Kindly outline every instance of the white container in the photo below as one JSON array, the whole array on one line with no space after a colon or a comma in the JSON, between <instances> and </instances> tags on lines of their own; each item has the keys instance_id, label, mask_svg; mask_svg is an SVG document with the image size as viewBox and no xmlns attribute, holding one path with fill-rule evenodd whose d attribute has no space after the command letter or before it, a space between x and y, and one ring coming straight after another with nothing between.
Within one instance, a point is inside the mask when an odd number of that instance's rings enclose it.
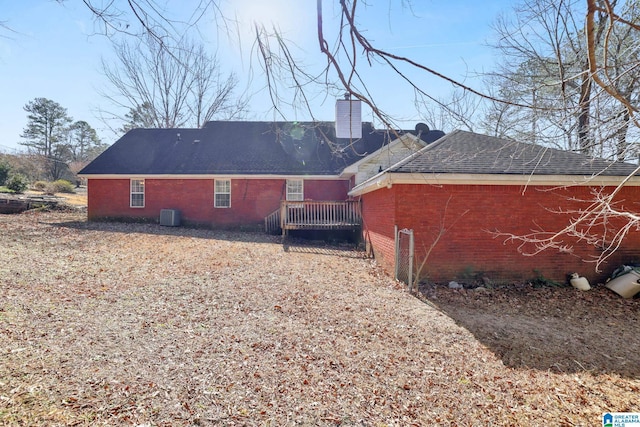
<instances>
[{"instance_id":1,"label":"white container","mask_svg":"<svg viewBox=\"0 0 640 427\"><path fill-rule=\"evenodd\" d=\"M631 298L640 291L640 274L633 270L632 270L608 282L606 285L607 288L615 292L624 298L629 299Z\"/></svg>"},{"instance_id":2,"label":"white container","mask_svg":"<svg viewBox=\"0 0 640 427\"><path fill-rule=\"evenodd\" d=\"M570 282L573 287L578 289L582 291L587 291L591 289L590 285L587 279L578 275L578 273L573 273Z\"/></svg>"}]
</instances>

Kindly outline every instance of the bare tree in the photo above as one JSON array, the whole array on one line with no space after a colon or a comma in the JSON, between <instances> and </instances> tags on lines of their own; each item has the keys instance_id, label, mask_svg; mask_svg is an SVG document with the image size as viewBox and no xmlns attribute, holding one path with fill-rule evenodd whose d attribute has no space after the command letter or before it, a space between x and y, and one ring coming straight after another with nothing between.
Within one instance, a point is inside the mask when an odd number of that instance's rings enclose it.
<instances>
[{"instance_id":1,"label":"bare tree","mask_svg":"<svg viewBox=\"0 0 640 427\"><path fill-rule=\"evenodd\" d=\"M244 110L246 101L235 99L233 92L237 84L237 79L233 73L223 76L220 66L215 56L209 55L201 44L184 40L174 47L170 47L167 43L161 43L153 36L147 35L142 38L113 43L118 65L113 65L103 59L102 66L103 71L113 88L112 93L103 93L116 107L128 109L127 115L117 117L128 123L144 117L144 125L163 128L186 127L199 127L216 116L225 119L240 115Z\"/></svg>"},{"instance_id":2,"label":"bare tree","mask_svg":"<svg viewBox=\"0 0 640 427\"><path fill-rule=\"evenodd\" d=\"M508 136L518 140L543 144L599 156L625 160L629 151L627 136L631 132L625 103L636 102L640 93L637 44L638 36L632 28L618 21L611 21L605 7L594 10L590 17L593 23L589 32L585 33L586 23L584 2L575 0L526 0L515 9L514 20L500 18L495 25L498 42L496 46L502 56L502 65L492 74L490 82L499 88L500 99L527 105L528 108L500 103L494 103L488 114L489 121L494 121L499 117ZM621 6L625 14L635 20L639 15L635 2L628 2ZM607 61L606 67L592 67L593 61ZM601 84L604 76L608 77L609 90ZM617 0L607 2L612 11L616 6ZM614 96L609 91L615 91L618 96Z\"/></svg>"},{"instance_id":3,"label":"bare tree","mask_svg":"<svg viewBox=\"0 0 640 427\"><path fill-rule=\"evenodd\" d=\"M433 98L417 97L415 101L416 108L419 112L424 121L438 129L445 131L460 129L468 130L473 132L478 125L476 112L481 108L481 100L477 97L468 96L463 90L458 89L451 92L448 98Z\"/></svg>"},{"instance_id":4,"label":"bare tree","mask_svg":"<svg viewBox=\"0 0 640 427\"><path fill-rule=\"evenodd\" d=\"M81 0L94 17L96 28L96 32L111 37L117 35L131 36L136 38L147 36L154 38L159 44L163 45L167 39L175 40L176 35L180 40L185 28L193 28L206 16L208 11L214 11L213 17L219 20L219 24L225 26L227 21L218 6L218 0L199 0L193 5L187 20L181 20L171 17L166 9L167 3L154 0L129 0L124 2L93 0ZM55 0L62 4L69 0Z\"/></svg>"}]
</instances>

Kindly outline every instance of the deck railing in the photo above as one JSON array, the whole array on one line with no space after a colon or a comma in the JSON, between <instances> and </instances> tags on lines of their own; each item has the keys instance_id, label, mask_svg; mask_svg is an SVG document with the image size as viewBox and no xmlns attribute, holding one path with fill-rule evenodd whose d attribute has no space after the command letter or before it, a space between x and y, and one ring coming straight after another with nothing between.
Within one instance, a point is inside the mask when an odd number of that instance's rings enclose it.
<instances>
[{"instance_id":1,"label":"deck railing","mask_svg":"<svg viewBox=\"0 0 640 427\"><path fill-rule=\"evenodd\" d=\"M280 211L280 226L284 233L287 230L305 229L312 230L343 229L355 228L361 224L361 213L359 201L282 201Z\"/></svg>"},{"instance_id":2,"label":"deck railing","mask_svg":"<svg viewBox=\"0 0 640 427\"><path fill-rule=\"evenodd\" d=\"M265 219L265 232L269 234L275 234L279 233L281 229L280 216L281 210L279 209L269 214Z\"/></svg>"}]
</instances>

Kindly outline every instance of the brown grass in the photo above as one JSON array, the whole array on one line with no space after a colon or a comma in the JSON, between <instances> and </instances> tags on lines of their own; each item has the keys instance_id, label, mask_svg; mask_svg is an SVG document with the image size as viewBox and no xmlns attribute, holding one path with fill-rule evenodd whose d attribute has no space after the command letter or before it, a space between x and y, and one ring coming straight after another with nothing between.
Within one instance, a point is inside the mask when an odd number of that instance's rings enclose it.
<instances>
[{"instance_id":1,"label":"brown grass","mask_svg":"<svg viewBox=\"0 0 640 427\"><path fill-rule=\"evenodd\" d=\"M87 206L87 196L86 191L82 193L59 193L55 195L62 198L63 198L67 204L74 206Z\"/></svg>"},{"instance_id":2,"label":"brown grass","mask_svg":"<svg viewBox=\"0 0 640 427\"><path fill-rule=\"evenodd\" d=\"M360 254L343 248L284 247L275 239L264 235L129 224L86 223L83 213L36 213L0 215L0 425L245 425L249 426L324 425L406 426L414 425L598 425L603 411L638 411L638 300L626 301L596 289L589 299L569 289L460 291L434 287L423 290L428 299L413 298ZM626 341L592 343L582 331L599 328L599 340L621 333ZM592 353L604 353L609 344L617 346L604 357L578 357ZM547 346L544 331L555 327L557 335ZM580 308L566 313L575 298L581 298Z\"/></svg>"},{"instance_id":3,"label":"brown grass","mask_svg":"<svg viewBox=\"0 0 640 427\"><path fill-rule=\"evenodd\" d=\"M60 199L65 203L73 207L87 207L87 192L86 187L79 187L74 190L74 193L57 193L53 196ZM43 195L46 193L42 191L29 190L26 194Z\"/></svg>"}]
</instances>

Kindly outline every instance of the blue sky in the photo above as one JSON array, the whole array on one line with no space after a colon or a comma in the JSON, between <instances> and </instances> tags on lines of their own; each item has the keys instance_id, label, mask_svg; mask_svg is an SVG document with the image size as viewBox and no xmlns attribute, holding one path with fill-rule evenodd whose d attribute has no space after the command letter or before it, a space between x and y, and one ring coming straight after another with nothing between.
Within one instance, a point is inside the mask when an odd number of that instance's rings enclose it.
<instances>
[{"instance_id":1,"label":"blue sky","mask_svg":"<svg viewBox=\"0 0 640 427\"><path fill-rule=\"evenodd\" d=\"M85 120L98 130L104 142L112 143L116 138L98 118L100 109L110 109L110 104L99 93L109 88L100 71L101 58L109 59L112 53L109 40L97 34L93 16L79 0L67 0L62 5L52 0L0 0L0 21L12 30L0 29L0 131L0 151L8 152L23 148L17 144L27 121L24 104L37 97L49 98L61 104L75 120ZM512 3L505 0L486 2L454 0L415 0L411 9L401 7L401 0L374 0L369 7L361 4L360 26L368 31L364 34L378 46L397 54L409 57L453 78L474 84L467 75L491 69L494 58L485 43L492 38L491 25L499 13L509 13ZM229 70L238 74L241 89L252 96L249 120L270 120L274 117L264 86L265 82L251 52L250 23L254 21L277 25L296 46L294 53L305 64L312 66L321 64L323 59L319 52L316 31L315 2L310 0L222 0L221 6L226 15L238 19L240 41L221 32L211 20L200 21L199 34ZM404 123L416 123L420 118L414 110L412 92L379 66L365 72L368 84L381 107ZM318 94L313 100L314 115L321 120L333 120L335 97ZM451 84L421 74L417 79L428 92L436 96L446 96L451 90ZM325 31L329 33L336 27L337 2L324 0ZM196 0L166 1L171 14L185 13ZM299 120L310 119L303 113L291 112L288 118ZM371 113L363 109L363 120L371 120Z\"/></svg>"}]
</instances>

